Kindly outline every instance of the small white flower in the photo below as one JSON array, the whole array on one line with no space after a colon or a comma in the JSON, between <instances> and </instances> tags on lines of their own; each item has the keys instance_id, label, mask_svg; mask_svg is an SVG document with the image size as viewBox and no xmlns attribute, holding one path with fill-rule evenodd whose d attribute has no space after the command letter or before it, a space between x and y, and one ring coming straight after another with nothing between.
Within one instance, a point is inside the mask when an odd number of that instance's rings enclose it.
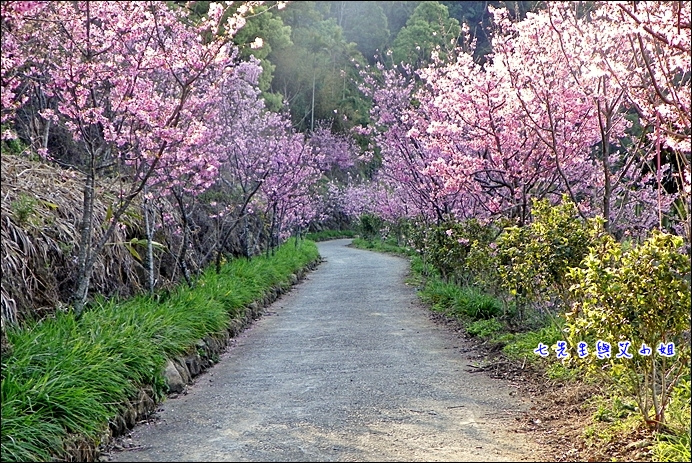
<instances>
[{"instance_id":1,"label":"small white flower","mask_svg":"<svg viewBox=\"0 0 692 463\"><path fill-rule=\"evenodd\" d=\"M249 44L252 49L257 49L262 47L263 45L263 39L260 37L256 37L253 43Z\"/></svg>"}]
</instances>

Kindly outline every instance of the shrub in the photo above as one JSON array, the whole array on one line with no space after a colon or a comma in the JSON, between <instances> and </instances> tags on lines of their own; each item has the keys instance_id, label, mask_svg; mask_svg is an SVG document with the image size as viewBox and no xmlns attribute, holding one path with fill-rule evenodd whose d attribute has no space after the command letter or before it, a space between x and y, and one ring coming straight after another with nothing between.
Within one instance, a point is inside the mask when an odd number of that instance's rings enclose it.
<instances>
[{"instance_id":1,"label":"shrub","mask_svg":"<svg viewBox=\"0 0 692 463\"><path fill-rule=\"evenodd\" d=\"M636 398L639 409L648 425L658 430L665 421L665 410L670 400L672 390L688 366L690 350L684 334L690 324L690 260L681 251L683 240L677 236L654 231L650 237L640 245L627 249L608 235L602 236L586 257L581 268L577 267L570 270L569 277L573 284L570 290L574 300L571 311L566 314L569 345L576 349L579 343L596 340L610 343L615 351L619 343L630 342L632 358L617 358L614 351L610 358L599 359L591 353L584 358L584 362L595 370L602 371L605 363L606 370L612 377L625 380ZM675 347L675 356L668 357L655 352L660 344ZM651 348L649 355L639 354L640 346Z\"/></svg>"},{"instance_id":2,"label":"shrub","mask_svg":"<svg viewBox=\"0 0 692 463\"><path fill-rule=\"evenodd\" d=\"M372 240L380 236L380 231L382 228L384 223L382 219L375 215L371 214L364 214L360 216L359 221L358 230L362 238L368 240Z\"/></svg>"},{"instance_id":3,"label":"shrub","mask_svg":"<svg viewBox=\"0 0 692 463\"><path fill-rule=\"evenodd\" d=\"M444 222L434 227L418 227L412 237L415 247L421 250L426 260L438 270L442 278L446 281L454 281L458 283L467 285L472 283L473 279L467 263L469 254L473 246L488 246L493 239L496 232L492 227L483 224L474 218L460 222L452 221Z\"/></svg>"},{"instance_id":4,"label":"shrub","mask_svg":"<svg viewBox=\"0 0 692 463\"><path fill-rule=\"evenodd\" d=\"M567 297L568 287L566 283L566 277L572 267L577 267L588 252L589 246L598 231L602 228L600 219L581 220L576 207L565 195L561 204L553 207L546 201L534 200L532 212L535 220L529 225L524 227L507 227L498 239L497 250L498 272L502 286L515 300L520 309L520 317L523 317L523 307L531 303L545 302L552 300L553 304L562 304Z\"/></svg>"},{"instance_id":5,"label":"shrub","mask_svg":"<svg viewBox=\"0 0 692 463\"><path fill-rule=\"evenodd\" d=\"M487 292L496 296L502 295L503 289L499 272L499 261L497 251L497 246L496 242L486 243L476 240L472 242L467 256L466 263L466 267L472 283Z\"/></svg>"}]
</instances>

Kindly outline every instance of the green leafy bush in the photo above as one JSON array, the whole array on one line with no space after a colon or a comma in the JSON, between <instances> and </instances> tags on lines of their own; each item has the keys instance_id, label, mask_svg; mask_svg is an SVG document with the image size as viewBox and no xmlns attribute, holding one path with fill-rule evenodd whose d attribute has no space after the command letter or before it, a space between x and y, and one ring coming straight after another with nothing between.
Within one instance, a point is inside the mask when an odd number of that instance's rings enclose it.
<instances>
[{"instance_id":1,"label":"green leafy bush","mask_svg":"<svg viewBox=\"0 0 692 463\"><path fill-rule=\"evenodd\" d=\"M689 368L690 353L689 342L685 340L685 332L689 333L690 319L690 260L682 251L683 241L681 237L654 231L650 237L640 245L627 249L608 235L601 236L584 260L582 267L575 267L569 273L569 279L573 284L570 289L573 300L571 311L566 314L568 341L573 349L577 349L578 343L598 340L609 343L614 351L609 358L599 359L591 353L581 360L596 371L606 371L613 377L628 385L635 396L639 409L648 425L658 430L665 421L665 411L678 380ZM632 358L617 358L620 342L630 342ZM656 350L661 343L675 346L675 356L659 355ZM648 356L638 352L645 345L652 350Z\"/></svg>"},{"instance_id":2,"label":"green leafy bush","mask_svg":"<svg viewBox=\"0 0 692 463\"><path fill-rule=\"evenodd\" d=\"M36 211L38 200L34 197L25 193L20 193L18 199L10 204L14 216L18 224L22 225L27 224L32 215L36 213Z\"/></svg>"},{"instance_id":3,"label":"green leafy bush","mask_svg":"<svg viewBox=\"0 0 692 463\"><path fill-rule=\"evenodd\" d=\"M359 217L358 231L363 239L368 240L373 240L380 236L380 232L384 225L384 221L376 215L372 214L364 214Z\"/></svg>"},{"instance_id":4,"label":"green leafy bush","mask_svg":"<svg viewBox=\"0 0 692 463\"><path fill-rule=\"evenodd\" d=\"M413 227L412 239L414 246L421 251L425 259L438 270L443 280L468 285L473 282L472 275L467 264L469 253L474 245L487 247L492 241L497 232L493 227L485 225L476 219L471 219L460 222L447 221L433 227Z\"/></svg>"},{"instance_id":5,"label":"green leafy bush","mask_svg":"<svg viewBox=\"0 0 692 463\"><path fill-rule=\"evenodd\" d=\"M495 296L500 296L503 292L502 282L499 271L500 265L497 250L497 244L494 242L487 243L476 240L472 242L466 260L466 268L472 284Z\"/></svg>"},{"instance_id":6,"label":"green leafy bush","mask_svg":"<svg viewBox=\"0 0 692 463\"><path fill-rule=\"evenodd\" d=\"M523 307L528 304L551 301L553 305L564 304L568 291L566 277L571 268L579 266L582 260L587 254L597 230L601 229L601 220L593 219L586 221L579 216L576 206L564 196L561 205L551 206L548 201L534 200L532 210L534 219L531 224L523 227L507 227L499 238L497 244L497 258L499 278L503 287L520 307L520 317L523 317Z\"/></svg>"},{"instance_id":7,"label":"green leafy bush","mask_svg":"<svg viewBox=\"0 0 692 463\"><path fill-rule=\"evenodd\" d=\"M2 154L10 154L14 155L23 154L26 150L28 146L18 138L4 138L0 141L0 145ZM15 130L11 125L7 124L2 124L0 127L0 133L4 133L7 131L11 132Z\"/></svg>"}]
</instances>

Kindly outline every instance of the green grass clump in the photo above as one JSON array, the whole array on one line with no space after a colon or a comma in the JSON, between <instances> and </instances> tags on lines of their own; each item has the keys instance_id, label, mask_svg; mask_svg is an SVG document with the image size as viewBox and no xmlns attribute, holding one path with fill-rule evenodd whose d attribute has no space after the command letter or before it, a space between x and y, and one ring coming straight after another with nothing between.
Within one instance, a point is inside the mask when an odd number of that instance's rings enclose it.
<instances>
[{"instance_id":1,"label":"green grass clump","mask_svg":"<svg viewBox=\"0 0 692 463\"><path fill-rule=\"evenodd\" d=\"M502 305L497 299L472 287L463 287L452 283L448 283L438 278L429 278L420 294L422 301L431 304L433 309L451 316L470 321L489 319L500 314L502 310Z\"/></svg>"},{"instance_id":2,"label":"green grass clump","mask_svg":"<svg viewBox=\"0 0 692 463\"><path fill-rule=\"evenodd\" d=\"M472 336L476 336L484 338L489 338L503 330L504 325L494 318L486 319L477 320L468 324L466 327L466 331Z\"/></svg>"},{"instance_id":3,"label":"green grass clump","mask_svg":"<svg viewBox=\"0 0 692 463\"><path fill-rule=\"evenodd\" d=\"M405 256L411 256L412 252L409 248L400 246L397 244L395 240L389 240L383 241L378 239L370 240L359 238L355 238L352 242L352 246L362 249L365 249L395 254Z\"/></svg>"},{"instance_id":4,"label":"green grass clump","mask_svg":"<svg viewBox=\"0 0 692 463\"><path fill-rule=\"evenodd\" d=\"M552 380L565 381L571 381L579 378L584 379L579 369L565 364L553 357L554 362L550 363L546 368L545 373L547 377ZM550 353L554 355L554 352Z\"/></svg>"},{"instance_id":5,"label":"green grass clump","mask_svg":"<svg viewBox=\"0 0 692 463\"><path fill-rule=\"evenodd\" d=\"M136 389L123 372L126 357L90 326L75 320L74 315L58 313L55 318L22 330L8 330L8 339L13 347L13 356L3 360L1 394L2 404L2 447L3 461L48 461L54 453L63 454L62 442L70 433L79 434L94 440L107 428L108 418L117 415L118 405L134 394Z\"/></svg>"},{"instance_id":6,"label":"green grass clump","mask_svg":"<svg viewBox=\"0 0 692 463\"><path fill-rule=\"evenodd\" d=\"M423 277L439 277L439 273L432 264L424 261L420 255L413 255L410 260L410 264L411 272L416 275Z\"/></svg>"},{"instance_id":7,"label":"green grass clump","mask_svg":"<svg viewBox=\"0 0 692 463\"><path fill-rule=\"evenodd\" d=\"M462 311L469 317L474 320L481 320L488 319L500 315L502 312L502 303L497 299L472 287L464 287L465 299L465 304Z\"/></svg>"},{"instance_id":8,"label":"green grass clump","mask_svg":"<svg viewBox=\"0 0 692 463\"><path fill-rule=\"evenodd\" d=\"M531 331L505 336L503 340L507 342L503 349L504 354L510 358L516 360L526 358L530 360L534 360L542 358L534 352L540 342L548 346L549 358L555 358L555 352L552 347L559 341L564 339L562 331L559 323L549 323L548 325L535 331Z\"/></svg>"},{"instance_id":9,"label":"green grass clump","mask_svg":"<svg viewBox=\"0 0 692 463\"><path fill-rule=\"evenodd\" d=\"M96 443L108 429L108 422L119 414L127 401L135 396L139 388L151 386L158 401L167 393L162 371L167 359L191 351L200 338L224 332L232 318L244 316L246 305L262 297L274 285L289 286L291 275L319 257L315 242L301 241L297 246L292 240L279 248L271 257L262 256L249 260L239 259L227 263L218 275L211 268L199 276L192 288L183 285L162 297L139 296L126 301L96 299L78 320L72 313L57 313L55 317L19 328L8 328L7 335L12 354L3 356L0 398L2 403L1 446L3 461L48 461L67 458L65 443L68 437L77 435Z\"/></svg>"},{"instance_id":10,"label":"green grass clump","mask_svg":"<svg viewBox=\"0 0 692 463\"><path fill-rule=\"evenodd\" d=\"M448 284L437 278L433 278L428 280L420 293L421 300L426 303L431 305L433 310L451 315L457 311L458 306L462 303L463 297L463 292L461 288L452 284Z\"/></svg>"},{"instance_id":11,"label":"green grass clump","mask_svg":"<svg viewBox=\"0 0 692 463\"><path fill-rule=\"evenodd\" d=\"M665 461L669 462L682 461L690 461L691 453L692 418L691 414L692 408L689 373L686 378L682 378L673 391L670 405L666 408L667 421L665 430L657 434L656 441L652 447L653 461Z\"/></svg>"}]
</instances>

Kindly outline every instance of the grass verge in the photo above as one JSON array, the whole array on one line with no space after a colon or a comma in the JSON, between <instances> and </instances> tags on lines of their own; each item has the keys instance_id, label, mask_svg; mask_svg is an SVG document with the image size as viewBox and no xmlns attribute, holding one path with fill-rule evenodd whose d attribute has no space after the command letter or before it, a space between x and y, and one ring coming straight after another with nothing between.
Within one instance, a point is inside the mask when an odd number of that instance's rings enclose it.
<instances>
[{"instance_id":1,"label":"grass verge","mask_svg":"<svg viewBox=\"0 0 692 463\"><path fill-rule=\"evenodd\" d=\"M394 254L409 257L413 255L413 251L406 247L399 246L395 240L368 240L358 237L352 241L351 245L358 248Z\"/></svg>"},{"instance_id":2,"label":"grass verge","mask_svg":"<svg viewBox=\"0 0 692 463\"><path fill-rule=\"evenodd\" d=\"M419 256L391 242L357 238L351 243L354 247L411 256L411 274L406 281L417 288L422 301L428 304L433 312L456 321L470 338L476 340L481 349L477 370L485 370L493 377L518 380L523 386L522 393L531 396L537 404L524 419L523 429L543 434L542 440L555 443L555 454L562 461L690 461L690 379L688 373L676 388L667 411L667 426L662 432L652 433L644 427L630 394L557 359L553 348L563 339L563 321L561 317L541 317L537 315L528 324L532 327L518 332L509 328L503 319L502 304L497 300L472 288L444 282L436 271ZM548 347L549 357L542 357L534 353L540 342Z\"/></svg>"},{"instance_id":3,"label":"grass verge","mask_svg":"<svg viewBox=\"0 0 692 463\"><path fill-rule=\"evenodd\" d=\"M218 275L210 268L198 277L193 288L182 286L161 297L140 296L126 301L97 299L78 321L71 313L57 313L55 317L6 331L12 351L3 357L0 396L2 404L1 441L2 461L48 461L69 459L66 443L70 437L77 435L97 444L108 431L108 423L122 410L123 404L134 396L139 388L151 385L157 402L165 396L167 388L162 373L167 358L188 352L203 336L218 334L227 329L232 319L244 316L247 305L262 298L274 286L290 287L290 275L318 259L319 255L314 241L302 241L297 245L291 240L279 248L272 257L259 256L249 260L239 259L227 263Z\"/></svg>"},{"instance_id":4,"label":"grass verge","mask_svg":"<svg viewBox=\"0 0 692 463\"><path fill-rule=\"evenodd\" d=\"M353 238L356 236L356 232L352 230L324 230L316 232L311 232L306 234L306 239L317 242L322 241L335 239L348 238Z\"/></svg>"},{"instance_id":5,"label":"grass verge","mask_svg":"<svg viewBox=\"0 0 692 463\"><path fill-rule=\"evenodd\" d=\"M662 432L658 434L651 450L652 455L655 461L691 461L692 409L690 380L689 373L685 379L684 377L673 391L671 402L667 410L667 428Z\"/></svg>"}]
</instances>

